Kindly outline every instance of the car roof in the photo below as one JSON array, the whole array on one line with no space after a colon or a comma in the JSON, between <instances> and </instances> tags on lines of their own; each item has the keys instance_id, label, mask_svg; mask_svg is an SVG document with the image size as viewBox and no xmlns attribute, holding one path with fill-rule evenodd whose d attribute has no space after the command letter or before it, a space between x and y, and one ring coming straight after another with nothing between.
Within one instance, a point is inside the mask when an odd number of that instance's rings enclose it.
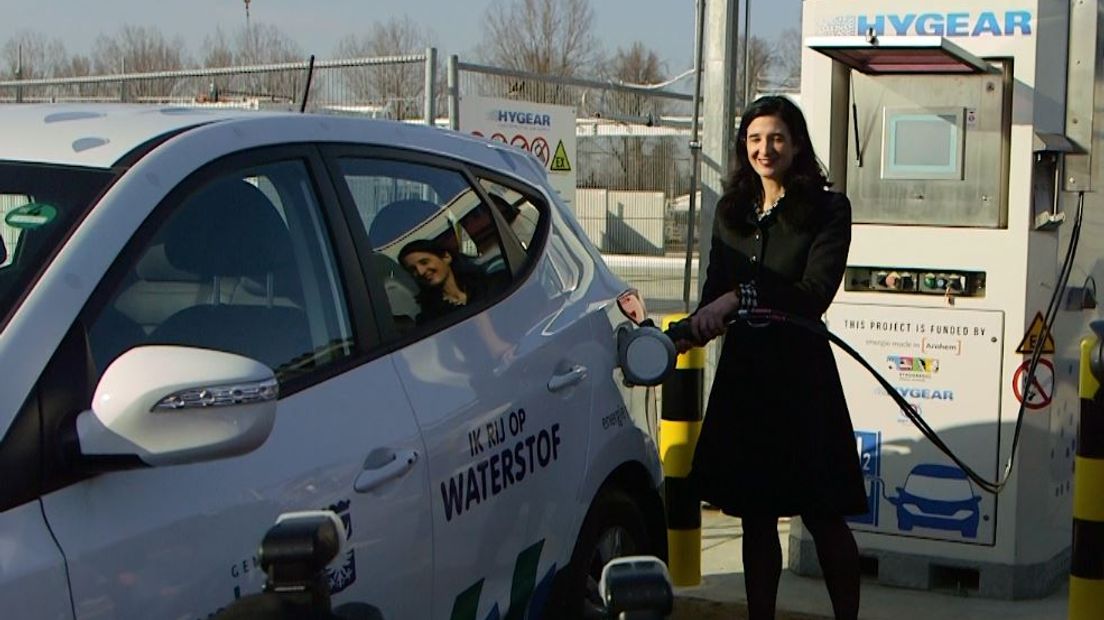
<instances>
[{"instance_id":1,"label":"car roof","mask_svg":"<svg viewBox=\"0 0 1104 620\"><path fill-rule=\"evenodd\" d=\"M326 134L343 136L349 142L384 145L399 145L428 152L457 157L534 180L541 167L526 153L508 146L453 132L416 124L342 116L247 110L228 108L126 104L19 104L0 106L0 160L110 168L136 149L159 138L202 126L246 124L276 120L284 126L337 125L341 130Z\"/></svg>"}]
</instances>

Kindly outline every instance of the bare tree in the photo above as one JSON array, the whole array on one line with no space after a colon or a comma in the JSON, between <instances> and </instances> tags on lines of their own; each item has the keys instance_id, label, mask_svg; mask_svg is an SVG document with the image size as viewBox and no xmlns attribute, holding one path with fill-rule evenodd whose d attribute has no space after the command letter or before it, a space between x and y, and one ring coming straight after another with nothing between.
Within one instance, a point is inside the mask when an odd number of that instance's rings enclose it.
<instances>
[{"instance_id":1,"label":"bare tree","mask_svg":"<svg viewBox=\"0 0 1104 620\"><path fill-rule=\"evenodd\" d=\"M496 0L485 12L483 42L479 52L485 62L502 67L558 77L574 77L591 73L601 60L600 48L593 31L594 18L590 0ZM561 103L575 103L563 88L537 89L535 85L511 84L509 88L515 92L529 90L526 95L530 100Z\"/></svg>"},{"instance_id":2,"label":"bare tree","mask_svg":"<svg viewBox=\"0 0 1104 620\"><path fill-rule=\"evenodd\" d=\"M402 64L378 65L346 70L342 78L358 100L371 102L386 108L388 117L404 119L417 117L420 113L425 90L424 63L404 63ZM375 23L366 34L345 36L338 44L335 54L341 57L385 57L420 53L433 44L433 35L408 17L393 18L387 21Z\"/></svg>"},{"instance_id":3,"label":"bare tree","mask_svg":"<svg viewBox=\"0 0 1104 620\"><path fill-rule=\"evenodd\" d=\"M21 31L6 42L0 52L0 78L7 79L19 78L24 79L33 79L53 77L63 74L66 62L66 51L63 43L57 39L50 40L41 33L30 31Z\"/></svg>"},{"instance_id":4,"label":"bare tree","mask_svg":"<svg viewBox=\"0 0 1104 620\"><path fill-rule=\"evenodd\" d=\"M115 36L101 35L95 41L91 58L91 68L93 73L105 75L123 73L149 73L182 69L190 62L184 42L179 36L170 42L157 28L124 25ZM163 99L171 96L175 86L175 81L166 79L147 79L118 86L122 98L139 100L146 99Z\"/></svg>"},{"instance_id":5,"label":"bare tree","mask_svg":"<svg viewBox=\"0 0 1104 620\"><path fill-rule=\"evenodd\" d=\"M676 172L670 160L674 152L673 145L663 144L671 138L627 135L609 138L609 155L616 163L615 176L606 179L606 187L635 190L662 189L668 185L667 177ZM659 56L640 42L635 42L627 49L619 49L605 66L609 78L618 83L632 85L647 85L662 83L667 77ZM657 121L663 113L663 99L642 94L610 91L603 96L600 115L629 123L646 124Z\"/></svg>"},{"instance_id":6,"label":"bare tree","mask_svg":"<svg viewBox=\"0 0 1104 620\"><path fill-rule=\"evenodd\" d=\"M766 78L775 66L776 60L771 46L764 40L758 37L751 37L747 71L751 78L750 82L751 90L749 101L753 100L759 89L759 82ZM744 40L739 40L737 53L742 67L744 53ZM744 87L742 78L737 85L737 100L742 102Z\"/></svg>"},{"instance_id":7,"label":"bare tree","mask_svg":"<svg viewBox=\"0 0 1104 620\"><path fill-rule=\"evenodd\" d=\"M239 30L236 38L235 53L237 64L261 64L285 62L305 59L305 55L300 46L290 36L274 26L261 23L255 23Z\"/></svg>"},{"instance_id":8,"label":"bare tree","mask_svg":"<svg viewBox=\"0 0 1104 620\"><path fill-rule=\"evenodd\" d=\"M93 71L98 74L127 73L143 73L181 69L190 62L183 39L178 37L170 42L157 28L128 25L124 25L115 36L100 35L94 43L92 57Z\"/></svg>"},{"instance_id":9,"label":"bare tree","mask_svg":"<svg viewBox=\"0 0 1104 620\"><path fill-rule=\"evenodd\" d=\"M291 37L276 27L261 23L254 23L243 27L228 36L220 28L203 41L202 62L204 67L225 67L251 65L266 65L306 60L305 56L300 47ZM224 97L254 97L285 102L294 102L301 97L307 74L298 71L271 71L243 73L239 75L218 77L206 86L207 96L215 98Z\"/></svg>"},{"instance_id":10,"label":"bare tree","mask_svg":"<svg viewBox=\"0 0 1104 620\"><path fill-rule=\"evenodd\" d=\"M57 75L60 77L80 77L92 75L92 62L89 57L79 54L75 54L67 58L64 64L58 71Z\"/></svg>"},{"instance_id":11,"label":"bare tree","mask_svg":"<svg viewBox=\"0 0 1104 620\"><path fill-rule=\"evenodd\" d=\"M647 48L640 42L635 42L627 50L620 47L606 65L606 72L609 77L619 83L631 85L640 85L657 84L666 80L666 75L659 57L654 50ZM641 94L620 92L611 92L605 96L606 106L616 113L638 117L650 115L658 116L661 111L662 104L660 99Z\"/></svg>"},{"instance_id":12,"label":"bare tree","mask_svg":"<svg viewBox=\"0 0 1104 620\"><path fill-rule=\"evenodd\" d=\"M799 30L795 28L788 28L779 35L772 52L776 62L776 73L785 87L791 88L796 87L800 80L801 70L802 38Z\"/></svg>"},{"instance_id":13,"label":"bare tree","mask_svg":"<svg viewBox=\"0 0 1104 620\"><path fill-rule=\"evenodd\" d=\"M229 67L235 65L235 46L220 27L216 29L213 34L205 36L202 44L201 61L203 66L209 68L216 68Z\"/></svg>"}]
</instances>

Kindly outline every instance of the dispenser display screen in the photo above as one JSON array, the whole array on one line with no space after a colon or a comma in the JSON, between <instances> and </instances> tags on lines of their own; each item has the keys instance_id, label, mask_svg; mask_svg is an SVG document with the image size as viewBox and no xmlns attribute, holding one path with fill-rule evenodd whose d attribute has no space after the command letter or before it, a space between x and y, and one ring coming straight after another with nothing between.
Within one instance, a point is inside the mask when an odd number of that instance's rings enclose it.
<instances>
[{"instance_id":1,"label":"dispenser display screen","mask_svg":"<svg viewBox=\"0 0 1104 620\"><path fill-rule=\"evenodd\" d=\"M882 159L882 179L962 179L962 154L963 150L962 109L937 110L893 109L886 108L885 113L885 126Z\"/></svg>"}]
</instances>

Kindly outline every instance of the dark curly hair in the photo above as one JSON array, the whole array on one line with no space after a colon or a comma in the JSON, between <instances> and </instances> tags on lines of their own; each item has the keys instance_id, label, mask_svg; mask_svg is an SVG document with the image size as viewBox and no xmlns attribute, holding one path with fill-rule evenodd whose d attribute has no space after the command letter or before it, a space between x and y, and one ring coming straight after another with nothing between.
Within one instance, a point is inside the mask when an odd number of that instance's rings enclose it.
<instances>
[{"instance_id":1,"label":"dark curly hair","mask_svg":"<svg viewBox=\"0 0 1104 620\"><path fill-rule=\"evenodd\" d=\"M764 116L774 116L783 121L789 130L796 150L791 166L785 174L784 183L787 199L786 208L779 211L779 217L798 227L810 226L814 208L820 202L817 198L831 184L814 152L805 119L801 111L790 99L780 96L766 96L758 99L745 110L740 123L733 155L733 169L724 181L724 192L718 201L717 214L728 227L739 229L746 227L755 208L764 198L762 182L748 160L747 141L748 127L754 119Z\"/></svg>"},{"instance_id":2,"label":"dark curly hair","mask_svg":"<svg viewBox=\"0 0 1104 620\"><path fill-rule=\"evenodd\" d=\"M466 293L471 292L473 280L480 275L478 268L468 257L445 245L437 240L427 239L417 239L408 243L401 248L398 258L399 262L405 267L403 259L411 253L418 252L433 254L443 259L447 256L452 257L449 266L460 289ZM423 282L417 279L421 294L431 294L436 295L439 293L430 293Z\"/></svg>"}]
</instances>

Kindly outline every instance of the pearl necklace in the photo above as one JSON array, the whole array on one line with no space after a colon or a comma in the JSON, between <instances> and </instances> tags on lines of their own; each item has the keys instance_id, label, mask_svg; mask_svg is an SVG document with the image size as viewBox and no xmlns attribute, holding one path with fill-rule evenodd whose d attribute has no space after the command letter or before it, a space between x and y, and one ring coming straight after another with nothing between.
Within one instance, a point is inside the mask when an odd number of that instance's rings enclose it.
<instances>
[{"instance_id":1,"label":"pearl necklace","mask_svg":"<svg viewBox=\"0 0 1104 620\"><path fill-rule=\"evenodd\" d=\"M465 306L467 301L466 297L458 298L452 298L442 292L442 298L445 302L454 306Z\"/></svg>"},{"instance_id":2,"label":"pearl necklace","mask_svg":"<svg viewBox=\"0 0 1104 620\"><path fill-rule=\"evenodd\" d=\"M784 191L773 200L769 208L764 208L762 204L756 205L756 214L760 220L766 217L773 209L777 207L780 202L785 196L785 192Z\"/></svg>"}]
</instances>

